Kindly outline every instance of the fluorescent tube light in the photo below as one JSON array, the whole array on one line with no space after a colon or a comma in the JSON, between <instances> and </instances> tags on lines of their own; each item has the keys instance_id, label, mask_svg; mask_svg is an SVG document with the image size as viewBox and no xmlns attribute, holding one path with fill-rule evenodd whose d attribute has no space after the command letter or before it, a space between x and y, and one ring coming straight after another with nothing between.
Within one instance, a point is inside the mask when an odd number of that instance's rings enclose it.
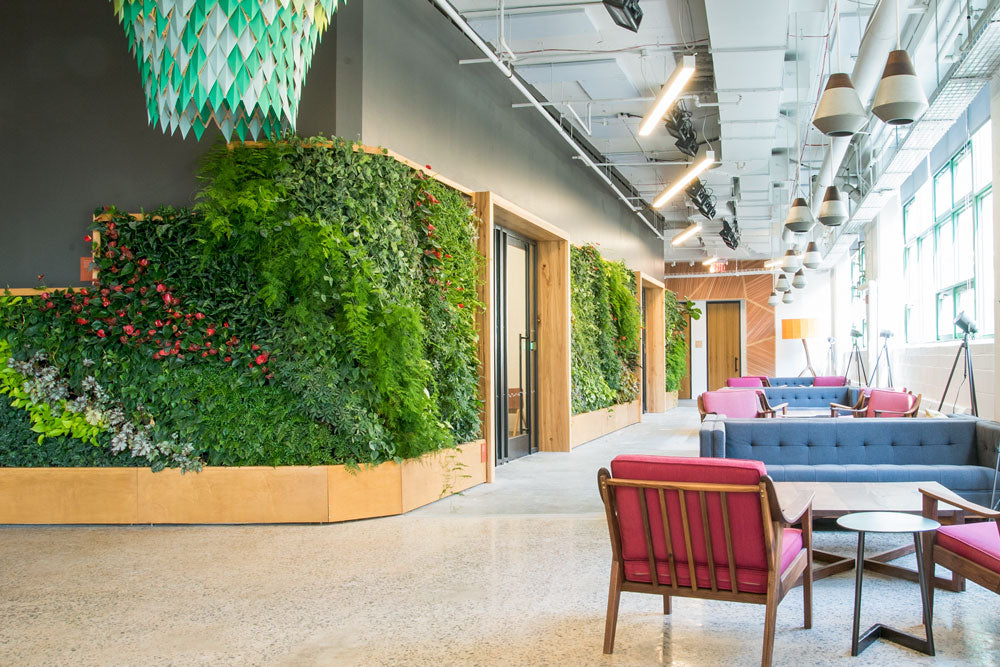
<instances>
[{"instance_id":1,"label":"fluorescent tube light","mask_svg":"<svg viewBox=\"0 0 1000 667\"><path fill-rule=\"evenodd\" d=\"M705 259L702 263L703 266L708 266L715 262L719 260L719 256L712 256L710 257Z\"/></svg>"},{"instance_id":2,"label":"fluorescent tube light","mask_svg":"<svg viewBox=\"0 0 1000 667\"><path fill-rule=\"evenodd\" d=\"M660 208L676 194L682 190L710 166L714 163L715 159L714 151L706 151L704 159L688 169L680 179L657 196L652 203L653 208Z\"/></svg>"},{"instance_id":3,"label":"fluorescent tube light","mask_svg":"<svg viewBox=\"0 0 1000 667\"><path fill-rule=\"evenodd\" d=\"M676 246L681 244L702 230L702 225L699 223L695 223L674 237L671 241L672 245Z\"/></svg>"},{"instance_id":4,"label":"fluorescent tube light","mask_svg":"<svg viewBox=\"0 0 1000 667\"><path fill-rule=\"evenodd\" d=\"M685 85L693 76L695 69L695 56L683 56L681 61L662 88L651 108L644 117L639 127L638 134L642 136L648 136L665 115L667 111L674 102Z\"/></svg>"},{"instance_id":5,"label":"fluorescent tube light","mask_svg":"<svg viewBox=\"0 0 1000 667\"><path fill-rule=\"evenodd\" d=\"M783 258L773 259L769 260L764 263L764 267L768 269L780 268L783 262Z\"/></svg>"}]
</instances>

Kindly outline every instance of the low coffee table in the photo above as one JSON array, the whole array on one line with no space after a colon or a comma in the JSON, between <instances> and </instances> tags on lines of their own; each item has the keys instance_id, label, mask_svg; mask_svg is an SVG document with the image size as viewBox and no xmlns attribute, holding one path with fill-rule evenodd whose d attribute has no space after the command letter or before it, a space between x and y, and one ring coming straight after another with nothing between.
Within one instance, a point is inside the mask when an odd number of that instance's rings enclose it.
<instances>
[{"instance_id":1,"label":"low coffee table","mask_svg":"<svg viewBox=\"0 0 1000 667\"><path fill-rule=\"evenodd\" d=\"M923 498L918 488L924 488L943 497L961 498L939 483L928 482L776 482L775 487L782 507L806 493L813 493L813 517L831 519L857 512L901 512L911 514L922 514ZM870 571L918 582L918 571L890 563L894 560L914 552L915 548L910 544L864 558L864 568ZM819 563L813 570L813 579L820 579L853 569L857 559L813 549L814 562ZM951 591L964 590L964 582L952 573L949 579L933 576L933 583L938 588ZM960 510L942 505L939 517L946 523L964 523L964 515Z\"/></svg>"}]
</instances>

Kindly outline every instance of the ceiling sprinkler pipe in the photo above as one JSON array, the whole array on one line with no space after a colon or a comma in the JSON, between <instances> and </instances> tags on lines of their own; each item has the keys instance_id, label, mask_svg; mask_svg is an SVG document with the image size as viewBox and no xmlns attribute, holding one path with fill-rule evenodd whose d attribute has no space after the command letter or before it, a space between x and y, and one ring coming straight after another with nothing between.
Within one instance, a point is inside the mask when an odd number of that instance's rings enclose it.
<instances>
[{"instance_id":1,"label":"ceiling sprinkler pipe","mask_svg":"<svg viewBox=\"0 0 1000 667\"><path fill-rule=\"evenodd\" d=\"M454 22L459 28L520 92L525 98L558 133L578 154L581 160L597 174L625 204L661 241L664 237L646 217L640 207L636 207L601 168L597 166L581 145L547 112L542 104L519 79L508 65L502 62L493 50L482 39L448 0L433 0L434 4Z\"/></svg>"}]
</instances>

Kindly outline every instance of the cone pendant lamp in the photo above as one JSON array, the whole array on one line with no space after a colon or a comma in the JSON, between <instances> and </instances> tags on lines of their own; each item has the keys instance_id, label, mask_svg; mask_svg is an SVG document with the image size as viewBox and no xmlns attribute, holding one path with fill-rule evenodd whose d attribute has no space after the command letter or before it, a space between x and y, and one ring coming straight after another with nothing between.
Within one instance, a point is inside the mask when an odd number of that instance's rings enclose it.
<instances>
[{"instance_id":1,"label":"cone pendant lamp","mask_svg":"<svg viewBox=\"0 0 1000 667\"><path fill-rule=\"evenodd\" d=\"M801 265L801 258L794 249L789 249L785 254L782 261L782 270L787 273L793 273L799 269Z\"/></svg>"},{"instance_id":2,"label":"cone pendant lamp","mask_svg":"<svg viewBox=\"0 0 1000 667\"><path fill-rule=\"evenodd\" d=\"M767 301L768 306L777 306L780 302L781 296L780 298L779 294L773 289Z\"/></svg>"},{"instance_id":3,"label":"cone pendant lamp","mask_svg":"<svg viewBox=\"0 0 1000 667\"><path fill-rule=\"evenodd\" d=\"M807 246L803 259L803 267L811 270L819 267L822 261L822 256L815 241L811 241Z\"/></svg>"},{"instance_id":4,"label":"cone pendant lamp","mask_svg":"<svg viewBox=\"0 0 1000 667\"><path fill-rule=\"evenodd\" d=\"M891 51L876 92L872 111L874 115L889 125L903 125L912 123L921 116L928 106L928 102L909 56L905 49Z\"/></svg>"},{"instance_id":5,"label":"cone pendant lamp","mask_svg":"<svg viewBox=\"0 0 1000 667\"><path fill-rule=\"evenodd\" d=\"M849 218L846 202L842 198L838 188L834 184L827 187L817 218L820 223L826 226L832 227L841 225Z\"/></svg>"},{"instance_id":6,"label":"cone pendant lamp","mask_svg":"<svg viewBox=\"0 0 1000 667\"><path fill-rule=\"evenodd\" d=\"M788 280L784 274L780 274L775 284L774 290L778 292L786 293L790 291L791 287Z\"/></svg>"},{"instance_id":7,"label":"cone pendant lamp","mask_svg":"<svg viewBox=\"0 0 1000 667\"><path fill-rule=\"evenodd\" d=\"M791 282L792 286L797 289L801 289L805 287L807 283L803 269L799 269L795 274Z\"/></svg>"},{"instance_id":8,"label":"cone pendant lamp","mask_svg":"<svg viewBox=\"0 0 1000 667\"><path fill-rule=\"evenodd\" d=\"M787 291L783 294L782 301L783 303L788 304L793 303L794 297L791 291Z\"/></svg>"},{"instance_id":9,"label":"cone pendant lamp","mask_svg":"<svg viewBox=\"0 0 1000 667\"><path fill-rule=\"evenodd\" d=\"M853 135L863 127L867 118L859 97L848 74L844 73L836 73L830 75L813 119L813 125L825 135L833 137L844 137Z\"/></svg>"},{"instance_id":10,"label":"cone pendant lamp","mask_svg":"<svg viewBox=\"0 0 1000 667\"><path fill-rule=\"evenodd\" d=\"M799 197L794 200L787 216L785 226L789 231L797 233L807 232L814 226L815 222L811 211L804 198Z\"/></svg>"}]
</instances>

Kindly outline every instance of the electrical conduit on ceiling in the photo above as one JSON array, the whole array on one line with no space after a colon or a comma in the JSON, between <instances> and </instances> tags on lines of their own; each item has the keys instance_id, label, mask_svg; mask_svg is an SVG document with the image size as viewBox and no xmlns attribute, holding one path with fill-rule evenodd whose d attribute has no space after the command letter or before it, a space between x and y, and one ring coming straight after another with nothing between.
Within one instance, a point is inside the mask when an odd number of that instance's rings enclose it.
<instances>
[{"instance_id":1,"label":"electrical conduit on ceiling","mask_svg":"<svg viewBox=\"0 0 1000 667\"><path fill-rule=\"evenodd\" d=\"M546 111L543 105L521 81L509 67L499 59L492 49L480 37L448 0L431 0L434 4L452 20L461 30L521 93L538 112L578 154L580 160L594 171L614 192L637 217L659 238L663 240L663 236L641 211L632 204L627 195L622 192L592 159L585 149L565 130L553 116Z\"/></svg>"}]
</instances>

